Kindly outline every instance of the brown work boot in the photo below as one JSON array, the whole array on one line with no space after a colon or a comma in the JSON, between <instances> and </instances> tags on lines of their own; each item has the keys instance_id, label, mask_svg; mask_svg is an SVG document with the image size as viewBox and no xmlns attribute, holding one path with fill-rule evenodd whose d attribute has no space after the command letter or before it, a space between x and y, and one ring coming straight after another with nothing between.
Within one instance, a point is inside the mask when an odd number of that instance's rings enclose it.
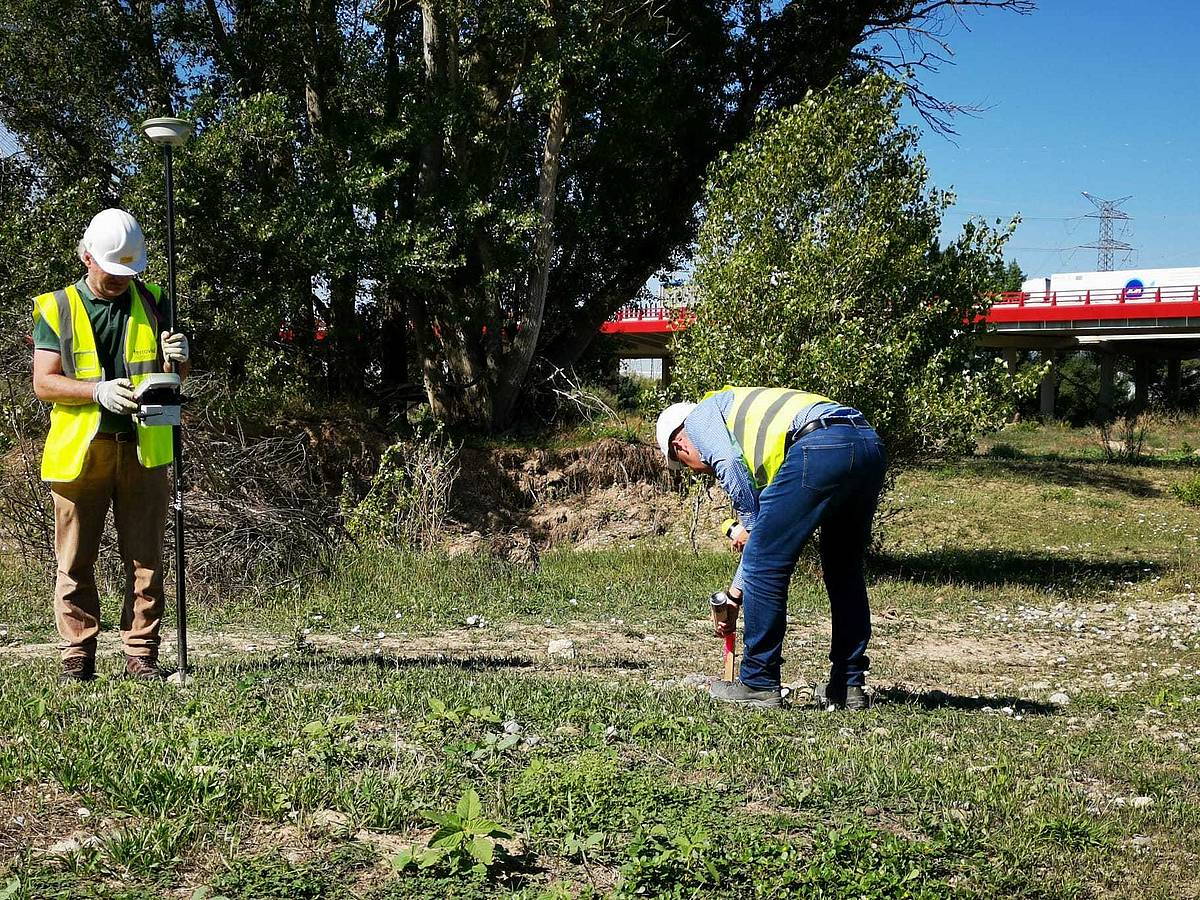
<instances>
[{"instance_id":1,"label":"brown work boot","mask_svg":"<svg viewBox=\"0 0 1200 900\"><path fill-rule=\"evenodd\" d=\"M153 656L126 656L125 676L140 680L151 681L158 681L165 680L166 676L158 667L157 658Z\"/></svg>"},{"instance_id":2,"label":"brown work boot","mask_svg":"<svg viewBox=\"0 0 1200 900\"><path fill-rule=\"evenodd\" d=\"M67 658L62 661L62 668L59 678L60 683L70 683L91 681L96 678L94 657L88 656L77 656Z\"/></svg>"}]
</instances>

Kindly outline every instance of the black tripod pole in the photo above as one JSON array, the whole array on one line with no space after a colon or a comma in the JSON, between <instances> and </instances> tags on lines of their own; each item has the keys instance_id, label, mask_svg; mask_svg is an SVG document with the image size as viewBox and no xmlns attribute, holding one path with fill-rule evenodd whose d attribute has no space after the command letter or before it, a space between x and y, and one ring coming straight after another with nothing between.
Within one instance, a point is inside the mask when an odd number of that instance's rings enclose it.
<instances>
[{"instance_id":1,"label":"black tripod pole","mask_svg":"<svg viewBox=\"0 0 1200 900\"><path fill-rule=\"evenodd\" d=\"M174 495L173 499L175 551L177 640L178 670L180 684L186 683L188 670L187 639L185 544L183 496L184 491L182 425L173 426L173 455ZM167 217L168 289L168 327L173 333L177 326L177 310L172 158L172 146L164 143Z\"/></svg>"}]
</instances>

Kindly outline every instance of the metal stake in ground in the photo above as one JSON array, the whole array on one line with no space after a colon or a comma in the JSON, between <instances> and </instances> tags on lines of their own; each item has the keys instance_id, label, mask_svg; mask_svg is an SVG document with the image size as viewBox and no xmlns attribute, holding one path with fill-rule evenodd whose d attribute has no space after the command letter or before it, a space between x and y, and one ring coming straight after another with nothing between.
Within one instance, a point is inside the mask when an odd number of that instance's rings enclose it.
<instances>
[{"instance_id":1,"label":"metal stake in ground","mask_svg":"<svg viewBox=\"0 0 1200 900\"><path fill-rule=\"evenodd\" d=\"M148 119L141 124L141 131L153 142L163 148L165 164L165 183L167 214L168 294L169 330L176 331L177 312L172 154L173 147L182 146L191 134L194 125L186 120L168 117ZM181 685L187 682L187 669L185 539L183 497L183 459L182 424L173 427L174 522L175 544L178 680Z\"/></svg>"}]
</instances>

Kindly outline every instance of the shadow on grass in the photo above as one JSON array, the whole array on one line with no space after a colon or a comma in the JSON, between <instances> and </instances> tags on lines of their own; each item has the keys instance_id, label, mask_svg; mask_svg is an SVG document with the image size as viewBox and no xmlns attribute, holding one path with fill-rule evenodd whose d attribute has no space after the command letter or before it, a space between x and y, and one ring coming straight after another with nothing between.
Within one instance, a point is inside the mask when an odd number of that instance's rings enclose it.
<instances>
[{"instance_id":1,"label":"shadow on grass","mask_svg":"<svg viewBox=\"0 0 1200 900\"><path fill-rule=\"evenodd\" d=\"M373 668L384 671L395 671L418 668L448 667L469 671L498 671L508 669L533 668L536 664L535 660L524 656L491 654L470 654L455 656L441 654L421 656L397 656L314 651L284 655L278 654L265 658L260 656L238 659L228 656L205 665L201 668L231 674L271 670L342 667L349 668Z\"/></svg>"},{"instance_id":2,"label":"shadow on grass","mask_svg":"<svg viewBox=\"0 0 1200 900\"><path fill-rule=\"evenodd\" d=\"M244 660L223 659L214 663L210 669L231 674L302 667L313 668L343 667L348 668L373 668L383 671L395 671L442 667L474 672L495 672L505 670L538 668L540 660L521 655L477 654L452 655L443 653L417 656L397 656L378 654L329 653L318 651L265 658L248 658ZM564 667L582 670L643 670L651 667L647 661L612 657L598 660L581 661Z\"/></svg>"},{"instance_id":3,"label":"shadow on grass","mask_svg":"<svg viewBox=\"0 0 1200 900\"><path fill-rule=\"evenodd\" d=\"M1059 710L1054 705L1026 699L1007 696L995 697L978 697L951 694L938 690L915 693L901 687L892 687L877 691L877 696L884 702L890 704L906 704L917 705L926 710L949 709L968 711L981 711L988 708L995 711L1009 706L1015 714L1027 715L1052 715Z\"/></svg>"},{"instance_id":4,"label":"shadow on grass","mask_svg":"<svg viewBox=\"0 0 1200 900\"><path fill-rule=\"evenodd\" d=\"M1159 497L1163 492L1150 481L1130 471L1131 467L1119 464L1106 464L1102 459L1072 458L1050 455L1021 455L1017 457L1001 457L990 454L973 460L977 467L985 467L1020 480L1069 487L1087 487L1110 492L1118 492L1139 498ZM1148 467L1169 467L1165 462L1144 461L1136 465Z\"/></svg>"},{"instance_id":5,"label":"shadow on grass","mask_svg":"<svg viewBox=\"0 0 1200 900\"><path fill-rule=\"evenodd\" d=\"M979 588L1014 585L1067 590L1107 585L1111 581L1138 581L1160 575L1163 569L1160 563L1144 560L1096 560L996 549L942 549L917 553L888 552L873 558L869 568L874 577L926 583L964 584Z\"/></svg>"},{"instance_id":6,"label":"shadow on grass","mask_svg":"<svg viewBox=\"0 0 1200 900\"><path fill-rule=\"evenodd\" d=\"M1108 460L1100 450L1069 449L1065 450L1025 450L1003 442L994 445L985 452L976 455L973 459L994 462L1014 462L1099 465L1111 466L1117 472L1130 467L1158 469L1190 469L1200 467L1200 456L1178 452L1161 455L1143 455L1129 460L1117 459Z\"/></svg>"}]
</instances>

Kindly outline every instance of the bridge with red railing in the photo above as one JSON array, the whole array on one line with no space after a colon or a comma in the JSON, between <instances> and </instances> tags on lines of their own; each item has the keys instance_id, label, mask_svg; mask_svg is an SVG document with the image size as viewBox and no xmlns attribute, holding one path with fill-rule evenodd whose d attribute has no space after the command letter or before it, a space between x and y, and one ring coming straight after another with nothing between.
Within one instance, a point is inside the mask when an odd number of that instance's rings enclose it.
<instances>
[{"instance_id":1,"label":"bridge with red railing","mask_svg":"<svg viewBox=\"0 0 1200 900\"><path fill-rule=\"evenodd\" d=\"M983 319L989 326L977 339L980 346L1047 350L1089 346L1138 344L1150 350L1149 342L1166 342L1177 348L1194 341L1200 351L1200 284L1156 288L1041 292L1012 292L999 295ZM661 357L668 354L668 340L673 333L687 328L694 318L689 309L691 294L685 289L676 289L647 303L624 307L602 325L601 332L621 337L621 355L628 357Z\"/></svg>"}]
</instances>

